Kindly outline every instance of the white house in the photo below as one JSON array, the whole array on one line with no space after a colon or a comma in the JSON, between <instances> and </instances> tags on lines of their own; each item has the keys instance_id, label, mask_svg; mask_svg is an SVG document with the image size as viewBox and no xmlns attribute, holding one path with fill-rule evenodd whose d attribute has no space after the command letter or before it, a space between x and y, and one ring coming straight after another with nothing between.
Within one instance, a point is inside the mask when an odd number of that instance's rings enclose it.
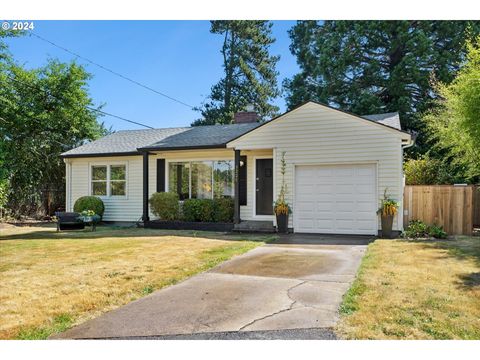
<instances>
[{"instance_id":1,"label":"white house","mask_svg":"<svg viewBox=\"0 0 480 360\"><path fill-rule=\"evenodd\" d=\"M267 122L257 123L253 112L238 113L235 118L235 124L146 130L120 131L62 154L66 165L67 180L66 205L67 211L71 211L76 198L87 195L99 196L105 203L104 221L146 221L153 217L148 208L148 199L155 191L175 191L182 198L212 198L217 195L235 197L236 222L261 220L275 222L272 206L281 185L280 160L284 152L287 165L285 179L288 189L287 198L293 210L289 225L295 232L341 234L377 234L380 225L376 211L386 188L389 196L400 201L403 197L403 148L412 144L411 134L401 130L398 113L358 116L314 102L308 102ZM402 207L392 225L394 230L403 230Z\"/></svg>"}]
</instances>

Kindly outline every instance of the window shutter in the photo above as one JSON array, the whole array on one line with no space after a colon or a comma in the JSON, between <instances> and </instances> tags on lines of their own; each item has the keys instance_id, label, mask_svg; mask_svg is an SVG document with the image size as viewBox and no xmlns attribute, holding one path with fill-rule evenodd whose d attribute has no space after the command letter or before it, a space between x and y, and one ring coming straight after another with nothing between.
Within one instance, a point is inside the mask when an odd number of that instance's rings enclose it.
<instances>
[{"instance_id":1,"label":"window shutter","mask_svg":"<svg viewBox=\"0 0 480 360\"><path fill-rule=\"evenodd\" d=\"M159 192L164 192L166 191L165 186L165 159L157 159L157 184L156 191Z\"/></svg>"},{"instance_id":2,"label":"window shutter","mask_svg":"<svg viewBox=\"0 0 480 360\"><path fill-rule=\"evenodd\" d=\"M239 172L239 197L240 205L247 205L247 156L242 156L241 155L240 160L244 165L240 167Z\"/></svg>"}]
</instances>

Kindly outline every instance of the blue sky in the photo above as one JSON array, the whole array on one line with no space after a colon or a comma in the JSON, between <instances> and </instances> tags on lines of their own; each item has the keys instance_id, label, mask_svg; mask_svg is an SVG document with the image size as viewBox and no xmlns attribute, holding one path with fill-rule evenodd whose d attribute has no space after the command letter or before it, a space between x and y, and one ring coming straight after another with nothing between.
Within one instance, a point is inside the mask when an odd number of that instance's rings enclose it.
<instances>
[{"instance_id":1,"label":"blue sky","mask_svg":"<svg viewBox=\"0 0 480 360\"><path fill-rule=\"evenodd\" d=\"M208 21L34 21L35 33L55 43L144 84L194 106L200 104L209 93L210 87L222 77L222 60L220 52L223 37L209 33L210 25ZM78 59L94 77L90 82L90 93L96 104L105 103L105 111L158 128L167 127L187 126L200 115L177 103L160 96L120 78L82 60ZM11 53L17 61L28 68L43 66L49 58L57 58L63 61L74 60L74 56L43 41L32 36L27 36L7 40ZM271 47L271 53L282 56L276 68L280 72L279 83L298 72L298 65L289 50L290 41L287 32L296 21L274 21L273 32L276 42ZM100 119L115 130L140 128L138 126L107 116ZM280 97L275 100L281 111L285 110L284 98Z\"/></svg>"}]
</instances>

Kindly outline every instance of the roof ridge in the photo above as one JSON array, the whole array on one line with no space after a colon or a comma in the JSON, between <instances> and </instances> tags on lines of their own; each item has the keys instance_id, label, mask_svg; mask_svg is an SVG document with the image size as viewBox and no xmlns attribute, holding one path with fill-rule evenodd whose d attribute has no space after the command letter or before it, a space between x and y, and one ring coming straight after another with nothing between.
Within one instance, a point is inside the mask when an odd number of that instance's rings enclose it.
<instances>
[{"instance_id":1,"label":"roof ridge","mask_svg":"<svg viewBox=\"0 0 480 360\"><path fill-rule=\"evenodd\" d=\"M113 134L123 132L142 131L163 130L185 129L202 128L209 127L230 126L242 126L256 124L262 124L259 122L252 123L254 122L250 123L232 124L219 124L207 125L195 126L173 127L158 128L144 129L126 129L118 130L111 134Z\"/></svg>"}]
</instances>

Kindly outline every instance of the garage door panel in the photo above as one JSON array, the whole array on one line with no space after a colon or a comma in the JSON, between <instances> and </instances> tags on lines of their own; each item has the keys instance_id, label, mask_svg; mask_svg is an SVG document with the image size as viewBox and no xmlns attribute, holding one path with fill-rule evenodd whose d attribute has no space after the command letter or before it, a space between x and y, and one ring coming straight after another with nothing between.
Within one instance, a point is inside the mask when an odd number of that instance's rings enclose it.
<instances>
[{"instance_id":1,"label":"garage door panel","mask_svg":"<svg viewBox=\"0 0 480 360\"><path fill-rule=\"evenodd\" d=\"M335 173L333 174L341 179L339 180L343 180L340 178L345 177L349 177L353 176L355 171L353 168L349 167L336 167L333 169L335 169L333 173Z\"/></svg>"},{"instance_id":2,"label":"garage door panel","mask_svg":"<svg viewBox=\"0 0 480 360\"><path fill-rule=\"evenodd\" d=\"M295 187L294 228L298 232L360 234L376 234L377 220L376 210L377 206L376 183L376 165L359 164L357 165L300 166L296 168Z\"/></svg>"},{"instance_id":3,"label":"garage door panel","mask_svg":"<svg viewBox=\"0 0 480 360\"><path fill-rule=\"evenodd\" d=\"M317 211L329 211L329 213L334 205L334 201L320 201L316 203L317 208L316 206Z\"/></svg>"},{"instance_id":4,"label":"garage door panel","mask_svg":"<svg viewBox=\"0 0 480 360\"><path fill-rule=\"evenodd\" d=\"M337 201L336 203L335 210L339 212L352 212L355 207L355 202L350 200L348 201Z\"/></svg>"},{"instance_id":5,"label":"garage door panel","mask_svg":"<svg viewBox=\"0 0 480 360\"><path fill-rule=\"evenodd\" d=\"M315 209L315 202L311 201L300 201L298 202L297 202L299 210L299 211L308 212L313 212Z\"/></svg>"},{"instance_id":6,"label":"garage door panel","mask_svg":"<svg viewBox=\"0 0 480 360\"><path fill-rule=\"evenodd\" d=\"M355 193L355 186L351 184L337 184L335 187L335 193L338 194L351 195Z\"/></svg>"},{"instance_id":7,"label":"garage door panel","mask_svg":"<svg viewBox=\"0 0 480 360\"><path fill-rule=\"evenodd\" d=\"M334 190L334 184L325 184L323 185L315 185L315 190L316 194L320 194L331 195L331 194ZM308 193L311 194L311 193L312 192Z\"/></svg>"},{"instance_id":8,"label":"garage door panel","mask_svg":"<svg viewBox=\"0 0 480 360\"><path fill-rule=\"evenodd\" d=\"M360 213L365 212L370 214L371 216L371 213L376 211L376 206L372 202L368 202L358 201L356 205L357 212Z\"/></svg>"},{"instance_id":9,"label":"garage door panel","mask_svg":"<svg viewBox=\"0 0 480 360\"><path fill-rule=\"evenodd\" d=\"M375 176L375 170L374 166L364 166L362 167L357 167L356 170L356 175L362 177L367 177L371 178L371 177Z\"/></svg>"},{"instance_id":10,"label":"garage door panel","mask_svg":"<svg viewBox=\"0 0 480 360\"><path fill-rule=\"evenodd\" d=\"M356 186L355 186L357 195L358 194L365 194L370 196L375 193L374 190L373 188L372 190L372 186L370 183L362 184L358 184L358 182ZM371 198L370 199L371 201Z\"/></svg>"}]
</instances>

